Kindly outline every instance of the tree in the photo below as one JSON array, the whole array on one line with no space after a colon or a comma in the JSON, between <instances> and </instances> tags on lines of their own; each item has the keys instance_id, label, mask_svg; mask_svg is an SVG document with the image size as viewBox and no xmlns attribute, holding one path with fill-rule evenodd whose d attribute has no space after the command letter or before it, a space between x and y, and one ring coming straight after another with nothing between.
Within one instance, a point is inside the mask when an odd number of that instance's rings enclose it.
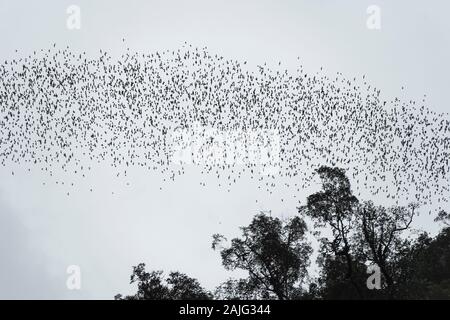
<instances>
[{"instance_id":1,"label":"tree","mask_svg":"<svg viewBox=\"0 0 450 320\"><path fill-rule=\"evenodd\" d=\"M213 236L213 249L220 250L223 265L228 270L242 269L248 272L248 278L235 281L229 281L217 289L225 296L238 298L255 297L270 299L291 299L299 294L300 289L299 285L307 274L307 268L312 249L306 238L307 226L301 218L297 217L282 221L262 213L255 216L249 226L241 228L242 232L242 238L233 238L229 247L223 247L222 243L226 241L225 237L217 234Z\"/></svg>"},{"instance_id":2,"label":"tree","mask_svg":"<svg viewBox=\"0 0 450 320\"><path fill-rule=\"evenodd\" d=\"M347 289L339 293L348 292L352 298L355 292L358 298L380 297L380 292L374 294L367 290L364 274L364 266L369 263L379 266L383 278L384 288L389 297L394 297L404 275L400 273L398 266L401 256L410 247L411 242L407 237L417 206L413 204L406 207L396 206L388 208L381 206L376 206L371 202L360 202L352 193L350 183L343 170L338 168L321 167L317 170L322 182L322 191L308 196L306 206L300 207L299 212L308 216L314 221L315 227L331 229L331 237L324 237L320 239L322 244L321 249L323 270L322 275L322 283L342 285L342 280L337 272L343 272L347 280L353 286L353 290Z\"/></svg>"},{"instance_id":3,"label":"tree","mask_svg":"<svg viewBox=\"0 0 450 320\"><path fill-rule=\"evenodd\" d=\"M435 222L439 222L443 224L448 227L450 227L450 213L447 212L443 210L441 210L438 214L436 218L434 220Z\"/></svg>"},{"instance_id":4,"label":"tree","mask_svg":"<svg viewBox=\"0 0 450 320\"><path fill-rule=\"evenodd\" d=\"M352 248L350 243L355 224L355 211L357 210L358 200L352 193L349 180L342 169L325 167L323 166L317 170L322 183L322 191L318 192L307 197L307 205L299 208L299 214L305 214L313 219L314 223L314 227L319 228L327 227L331 229L332 235L331 241L325 237L321 239L323 255L327 255L330 251L337 257L343 257L346 264L346 268L345 277L351 282L359 297L363 297L362 290L359 283L355 280L354 273L354 264L352 253Z\"/></svg>"},{"instance_id":5,"label":"tree","mask_svg":"<svg viewBox=\"0 0 450 320\"><path fill-rule=\"evenodd\" d=\"M301 216L285 219L279 219L263 213L257 214L248 226L241 227L242 235L229 241L221 234L213 235L212 249L220 251L223 266L228 270L242 269L249 274L246 278L228 280L217 287L214 294L215 299L404 299L450 299L450 215L444 211L439 212L435 220L446 225L434 239L424 232L412 238L411 227L418 205L384 207L376 205L370 201L361 202L352 194L350 182L343 169L322 167L317 170L322 182L322 190L307 197L307 204L299 209L299 213L311 218L315 227L320 229L315 234L320 235L323 228L328 233L320 239L321 244L317 261L321 269L318 278L305 289L312 247L307 240L307 225ZM134 267L130 283L137 283L137 293L124 298L118 294L115 299L212 299L213 295L201 287L197 280L178 272L171 272L166 278L162 271L146 272L144 263ZM375 291L368 280L382 278L380 289ZM376 265L375 273L368 271L368 264Z\"/></svg>"},{"instance_id":6,"label":"tree","mask_svg":"<svg viewBox=\"0 0 450 320\"><path fill-rule=\"evenodd\" d=\"M448 227L441 230L439 234L433 238L429 237L426 233L422 233L406 253L401 258L401 264L400 268L403 272L405 279L400 288L399 297L407 299L450 299L450 228Z\"/></svg>"},{"instance_id":7,"label":"tree","mask_svg":"<svg viewBox=\"0 0 450 320\"><path fill-rule=\"evenodd\" d=\"M163 271L155 271L149 272L145 271L145 264L142 263L133 267L133 272L131 276L130 283L137 283L138 290L136 294L131 296L127 296L123 298L121 294L114 296L118 300L124 299L129 300L195 300L212 299L212 294L203 289L197 280L179 272L170 272L169 276L164 280Z\"/></svg>"},{"instance_id":8,"label":"tree","mask_svg":"<svg viewBox=\"0 0 450 320\"><path fill-rule=\"evenodd\" d=\"M364 263L356 259L352 259L352 279L354 282L349 281L347 272L348 268L347 261L344 256L337 256L333 254L323 254L319 256L320 276L317 281L317 288L318 286L316 297L320 299L332 300L351 299L361 299L362 296L365 299L373 299L380 295L379 294L378 290L370 290L365 286L362 285L357 287L353 283L361 284L365 284L368 276L367 273L367 268Z\"/></svg>"},{"instance_id":9,"label":"tree","mask_svg":"<svg viewBox=\"0 0 450 320\"><path fill-rule=\"evenodd\" d=\"M269 299L270 295L267 290L261 288L257 281L252 278L247 279L230 279L223 283L218 286L215 291L214 295L216 299L225 300L246 300Z\"/></svg>"},{"instance_id":10,"label":"tree","mask_svg":"<svg viewBox=\"0 0 450 320\"><path fill-rule=\"evenodd\" d=\"M386 208L382 206L375 206L372 202L368 201L361 204L358 209L355 239L355 250L359 260L376 264L379 268L383 276L387 292L390 297L394 297L402 279L401 269L398 265L401 258L411 245L411 241L407 237L406 233L409 229L414 217L417 205L411 203L408 207L397 206Z\"/></svg>"}]
</instances>

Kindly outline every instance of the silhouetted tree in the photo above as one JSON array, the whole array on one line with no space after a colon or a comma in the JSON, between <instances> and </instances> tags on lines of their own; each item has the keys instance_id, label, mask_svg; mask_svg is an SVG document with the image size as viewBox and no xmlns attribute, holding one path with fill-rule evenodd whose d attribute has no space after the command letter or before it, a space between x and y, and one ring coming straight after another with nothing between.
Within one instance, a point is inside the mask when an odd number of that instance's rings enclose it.
<instances>
[{"instance_id":1,"label":"silhouetted tree","mask_svg":"<svg viewBox=\"0 0 450 320\"><path fill-rule=\"evenodd\" d=\"M322 282L342 289L336 290L341 298L346 292L349 298L372 298L382 296L381 292L373 293L366 290L365 272L367 264L376 264L380 269L383 279L383 291L390 297L394 297L401 281L404 277L398 266L403 253L411 246L411 241L406 236L415 215L416 204L405 207L395 206L388 208L376 206L371 202L360 202L352 193L349 180L342 169L322 167L317 170L322 182L322 190L308 197L306 206L300 207L299 212L312 218L315 227L331 229L331 237L321 237L322 273ZM343 290L343 274L353 288Z\"/></svg>"},{"instance_id":2,"label":"silhouetted tree","mask_svg":"<svg viewBox=\"0 0 450 320\"><path fill-rule=\"evenodd\" d=\"M317 292L315 295L316 298L329 300L330 299L336 300L345 299L360 299L363 297L364 299L375 298L374 294L379 293L369 290L365 285L358 286L359 292L353 283L348 280L348 263L345 256L330 254L323 254L319 257L320 275L317 282ZM367 268L365 264L352 258L352 278L355 283L361 284L365 284L367 279Z\"/></svg>"},{"instance_id":3,"label":"silhouetted tree","mask_svg":"<svg viewBox=\"0 0 450 320\"><path fill-rule=\"evenodd\" d=\"M322 183L322 191L318 192L307 197L307 205L299 208L300 214L305 214L313 219L315 228L319 228L328 227L332 233L332 239L324 238L321 239L322 249L323 254L327 255L331 252L337 257L341 257L346 264L345 278L352 284L360 299L363 295L360 282L356 281L354 274L354 267L355 263L352 253L351 239L356 223L356 219L355 212L357 211L358 199L352 194L349 180L346 176L344 170L338 168L320 167L317 171ZM338 261L343 261L339 258Z\"/></svg>"},{"instance_id":4,"label":"silhouetted tree","mask_svg":"<svg viewBox=\"0 0 450 320\"><path fill-rule=\"evenodd\" d=\"M441 210L438 214L436 218L434 220L435 222L439 222L445 225L446 226L450 227L450 213L447 212L443 210Z\"/></svg>"},{"instance_id":5,"label":"silhouetted tree","mask_svg":"<svg viewBox=\"0 0 450 320\"><path fill-rule=\"evenodd\" d=\"M114 297L118 300L122 299L131 300L179 300L183 299L190 300L212 299L212 294L203 289L197 280L179 272L171 272L165 280L162 271L155 271L149 272L145 271L145 264L142 263L137 266L133 267L133 272L131 276L130 283L137 283L138 290L135 295L123 297L119 294Z\"/></svg>"},{"instance_id":6,"label":"silhouetted tree","mask_svg":"<svg viewBox=\"0 0 450 320\"><path fill-rule=\"evenodd\" d=\"M282 220L263 213L257 214L248 226L241 227L242 236L231 240L229 244L224 236L217 234L213 236L212 249L220 251L223 266L228 270L247 270L248 277L240 279L230 279L217 287L214 294L215 299L408 299L450 299L450 214L440 210L435 221L447 226L433 239L426 232L411 238L410 228L417 210L417 205L384 207L375 205L370 201L360 202L352 193L350 183L344 171L337 168L322 167L317 170L322 182L322 190L307 197L307 204L299 209L299 213L311 218L315 227L326 232L320 240L319 256L317 260L320 271L316 281L312 282L306 291L307 269L312 250L307 238L307 225L300 216ZM117 295L115 299L212 299L213 295L201 287L197 280L178 272L172 272L166 278L161 271L146 272L144 263L132 268L131 284L136 282L138 289L136 294L124 297ZM367 285L368 276L367 269L368 264L378 265L383 284L380 290L370 290Z\"/></svg>"},{"instance_id":7,"label":"silhouetted tree","mask_svg":"<svg viewBox=\"0 0 450 320\"><path fill-rule=\"evenodd\" d=\"M230 279L223 283L218 286L215 291L214 296L216 299L227 300L246 300L265 299L269 299L270 295L268 291L262 288L258 281L255 281L252 277L247 279Z\"/></svg>"},{"instance_id":8,"label":"silhouetted tree","mask_svg":"<svg viewBox=\"0 0 450 320\"><path fill-rule=\"evenodd\" d=\"M242 269L249 273L248 279L243 279L236 281L230 281L218 288L220 294L229 298L244 299L248 297L270 299L274 298L281 299L291 299L299 294L300 289L299 285L308 273L306 269L309 264L309 259L312 249L306 238L307 226L301 218L295 217L284 221L262 213L255 216L249 226L241 228L243 237L232 239L229 247L220 246L226 239L221 235L213 235L213 249L219 249L224 267L228 270Z\"/></svg>"},{"instance_id":9,"label":"silhouetted tree","mask_svg":"<svg viewBox=\"0 0 450 320\"><path fill-rule=\"evenodd\" d=\"M425 232L418 238L406 253L401 256L401 263L400 270L403 272L404 278L399 289L399 298L410 299L450 299L450 228L448 227L441 230L439 234L433 238L429 237Z\"/></svg>"},{"instance_id":10,"label":"silhouetted tree","mask_svg":"<svg viewBox=\"0 0 450 320\"><path fill-rule=\"evenodd\" d=\"M386 291L389 297L395 297L398 293L396 292L404 277L399 266L400 260L411 245L411 241L405 233L409 231L412 222L415 214L416 205L412 204L406 207L396 206L388 208L381 206L374 206L372 202L364 202L359 207L357 213L357 219L354 245L356 254L358 260L371 263L375 263L380 269L385 285Z\"/></svg>"}]
</instances>

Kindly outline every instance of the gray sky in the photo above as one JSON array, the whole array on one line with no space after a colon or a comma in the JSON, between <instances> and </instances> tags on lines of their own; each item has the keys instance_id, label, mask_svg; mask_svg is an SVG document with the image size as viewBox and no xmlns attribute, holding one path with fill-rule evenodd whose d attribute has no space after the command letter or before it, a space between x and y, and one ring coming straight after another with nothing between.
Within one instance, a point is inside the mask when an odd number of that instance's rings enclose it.
<instances>
[{"instance_id":1,"label":"gray sky","mask_svg":"<svg viewBox=\"0 0 450 320\"><path fill-rule=\"evenodd\" d=\"M46 1L0 0L0 33L2 37L0 61L50 46L55 42L62 47L69 45L72 49L96 53L100 48L119 55L126 47L143 52L177 48L186 41L200 47L207 46L209 51L256 65L266 62L276 64L280 61L289 69L295 69L298 56L307 71L316 72L323 66L325 73L334 74L338 71L349 77L364 75L387 98L397 96L406 99L419 99L427 93L427 106L436 111L448 113L448 77L450 73L450 26L448 1L324 1L207 0L181 1ZM229 191L213 187L201 187L198 182L211 177L201 178L197 169L191 168L174 183L167 183L160 192L161 178L157 173L132 169L126 179L116 179L107 167L96 168L96 174L87 181L71 176L79 187L67 198L65 190L46 175L16 167L0 168L0 298L111 298L117 293L130 293L132 289L128 282L132 265L145 261L150 269L179 270L199 279L210 290L230 275L221 267L219 255L210 249L211 235L218 232L230 236L237 235L239 226L247 224L258 210L269 209L276 215L293 216L299 199L308 194L308 190L281 203L280 197L293 194L292 190L280 188L271 196L258 192L257 186L246 176ZM82 290L67 290L66 285L66 267L73 264L82 267ZM73 3L81 8L81 30L70 30L66 27L67 7ZM381 7L381 30L369 30L366 25L368 6L373 4ZM418 226L427 229L430 218L425 215L418 220ZM89 193L89 185L96 185L95 192Z\"/></svg>"}]
</instances>

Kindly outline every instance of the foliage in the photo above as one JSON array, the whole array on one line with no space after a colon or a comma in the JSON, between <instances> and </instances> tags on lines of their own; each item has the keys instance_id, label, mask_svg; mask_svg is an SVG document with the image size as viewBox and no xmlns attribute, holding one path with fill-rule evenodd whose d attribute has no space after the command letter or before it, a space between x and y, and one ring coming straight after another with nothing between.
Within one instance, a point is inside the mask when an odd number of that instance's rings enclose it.
<instances>
[{"instance_id":1,"label":"foliage","mask_svg":"<svg viewBox=\"0 0 450 320\"><path fill-rule=\"evenodd\" d=\"M211 299L212 295L201 287L197 279L191 278L184 274L177 272L171 272L165 280L162 271L157 271L147 272L145 269L145 264L141 263L133 268L133 272L131 276L130 283L137 283L137 294L130 296L122 297L122 295L115 295L117 300L123 299L130 300L196 300Z\"/></svg>"},{"instance_id":2,"label":"foliage","mask_svg":"<svg viewBox=\"0 0 450 320\"><path fill-rule=\"evenodd\" d=\"M413 237L411 226L418 209L418 205L384 207L375 205L372 201L359 201L352 193L350 182L343 169L322 167L317 170L322 182L322 190L307 197L306 205L299 208L299 216L284 220L262 213L256 215L248 226L241 227L242 235L229 241L222 235L216 233L213 237L212 248L220 252L222 263L226 270L244 270L249 274L246 278L228 280L218 286L213 295L202 288L197 280L178 272L172 272L165 279L162 271L146 272L144 263L134 267L130 283L137 283L138 290L135 295L124 297L117 295L116 299L215 299L236 300L261 299L450 299L450 215L445 211L440 211L434 221L445 226L434 238L423 232ZM317 262L320 269L318 277L311 281L307 271L313 249L307 239L308 229L303 217L307 217L312 220L320 245ZM368 265L378 266L380 272L381 286L378 290L368 288Z\"/></svg>"},{"instance_id":3,"label":"foliage","mask_svg":"<svg viewBox=\"0 0 450 320\"><path fill-rule=\"evenodd\" d=\"M229 296L235 296L235 291L241 292L242 297L252 296L266 298L290 299L299 292L298 286L307 274L307 268L312 249L306 238L307 225L300 217L295 217L285 221L261 213L256 215L250 225L242 228L242 237L232 239L229 247L220 247L220 253L224 267L228 270L240 269L247 271L249 275L248 279L234 283L225 284L222 288L231 288ZM217 249L226 239L220 235L214 235L213 249ZM238 290L242 287L246 290Z\"/></svg>"}]
</instances>

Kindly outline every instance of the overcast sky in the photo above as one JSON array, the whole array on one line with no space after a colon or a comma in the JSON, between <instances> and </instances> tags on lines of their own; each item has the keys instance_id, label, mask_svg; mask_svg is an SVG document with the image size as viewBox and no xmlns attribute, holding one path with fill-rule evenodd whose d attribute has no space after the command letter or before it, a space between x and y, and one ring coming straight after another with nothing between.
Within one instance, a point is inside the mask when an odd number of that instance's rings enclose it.
<instances>
[{"instance_id":1,"label":"overcast sky","mask_svg":"<svg viewBox=\"0 0 450 320\"><path fill-rule=\"evenodd\" d=\"M0 61L57 44L62 47L68 45L73 49L96 53L100 49L119 54L127 47L144 52L180 47L185 41L200 47L208 46L208 51L255 65L264 63L275 64L280 61L288 68L295 68L298 56L307 71L316 72L323 66L325 73L334 74L338 71L349 77L365 75L372 84L381 89L385 97L399 96L406 99L419 99L427 93L427 105L435 111L448 112L448 89L450 69L450 6L448 1L364 1L287 0L275 1L256 0L132 1L44 1L0 0ZM132 266L144 261L150 269L179 270L199 279L210 290L230 275L222 268L218 253L210 250L211 235L218 232L230 236L237 235L239 226L247 224L258 210L271 210L274 215L291 216L308 191L292 197L293 190L280 188L271 196L258 192L257 186L246 176L229 191L213 187L201 187L198 169L192 168L175 182L168 184L160 191L161 177L156 173L135 169L130 171L126 180L116 179L107 168L98 167L88 182L70 176L80 187L67 198L65 189L53 183L48 176L16 166L0 168L0 298L111 298L117 293L131 293L132 288L128 283ZM68 290L66 286L66 268L70 265L79 265L82 273L82 290ZM78 5L81 10L81 30L69 30L66 26L68 5ZM381 30L371 30L366 26L368 5L377 5L381 10ZM419 227L427 229L430 218L425 215L419 219ZM89 185L97 185L95 192L89 192Z\"/></svg>"}]
</instances>

